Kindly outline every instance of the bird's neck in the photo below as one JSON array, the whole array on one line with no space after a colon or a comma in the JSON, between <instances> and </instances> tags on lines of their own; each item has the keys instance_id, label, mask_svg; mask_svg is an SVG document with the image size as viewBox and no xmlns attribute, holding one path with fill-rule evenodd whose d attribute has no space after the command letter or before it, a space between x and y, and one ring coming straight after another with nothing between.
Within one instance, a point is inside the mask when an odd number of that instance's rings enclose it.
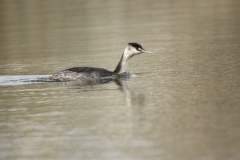
<instances>
[{"instance_id":1,"label":"bird's neck","mask_svg":"<svg viewBox=\"0 0 240 160\"><path fill-rule=\"evenodd\" d=\"M128 62L130 58L131 57L125 56L123 55L125 54L123 54L117 66L114 71L114 73L122 73L126 71L126 69Z\"/></svg>"}]
</instances>

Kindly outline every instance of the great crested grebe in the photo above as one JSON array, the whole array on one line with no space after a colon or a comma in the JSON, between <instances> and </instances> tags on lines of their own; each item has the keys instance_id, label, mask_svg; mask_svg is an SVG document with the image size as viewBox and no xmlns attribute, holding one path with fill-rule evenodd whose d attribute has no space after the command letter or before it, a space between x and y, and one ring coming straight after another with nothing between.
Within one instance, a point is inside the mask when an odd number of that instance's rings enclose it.
<instances>
[{"instance_id":1,"label":"great crested grebe","mask_svg":"<svg viewBox=\"0 0 240 160\"><path fill-rule=\"evenodd\" d=\"M113 72L105 69L100 68L86 67L76 67L64 70L58 73L51 76L50 77L51 80L58 81L64 81L81 80L79 81L93 80L100 79L108 77L114 77L117 75L125 72L129 59L136 55L143 53L153 53L150 51L148 51L144 49L143 48L140 44L136 43L128 43L127 47L126 47L122 56L117 66Z\"/></svg>"}]
</instances>

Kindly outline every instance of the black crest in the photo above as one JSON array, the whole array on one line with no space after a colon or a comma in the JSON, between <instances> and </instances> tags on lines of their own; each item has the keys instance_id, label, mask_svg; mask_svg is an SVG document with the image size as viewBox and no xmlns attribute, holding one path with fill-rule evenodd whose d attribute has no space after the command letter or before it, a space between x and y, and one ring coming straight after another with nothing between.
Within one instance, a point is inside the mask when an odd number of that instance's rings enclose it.
<instances>
[{"instance_id":1,"label":"black crest","mask_svg":"<svg viewBox=\"0 0 240 160\"><path fill-rule=\"evenodd\" d=\"M128 45L130 45L136 48L136 49L140 48L143 49L141 45L137 43L128 43Z\"/></svg>"}]
</instances>

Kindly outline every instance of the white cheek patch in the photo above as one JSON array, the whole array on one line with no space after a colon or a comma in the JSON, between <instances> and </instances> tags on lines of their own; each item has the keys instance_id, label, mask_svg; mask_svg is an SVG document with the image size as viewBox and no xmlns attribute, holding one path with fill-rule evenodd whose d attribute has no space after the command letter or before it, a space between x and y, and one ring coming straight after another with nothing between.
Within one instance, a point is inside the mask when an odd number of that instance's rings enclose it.
<instances>
[{"instance_id":1,"label":"white cheek patch","mask_svg":"<svg viewBox=\"0 0 240 160\"><path fill-rule=\"evenodd\" d=\"M139 48L138 49L139 51L143 51L143 49Z\"/></svg>"}]
</instances>

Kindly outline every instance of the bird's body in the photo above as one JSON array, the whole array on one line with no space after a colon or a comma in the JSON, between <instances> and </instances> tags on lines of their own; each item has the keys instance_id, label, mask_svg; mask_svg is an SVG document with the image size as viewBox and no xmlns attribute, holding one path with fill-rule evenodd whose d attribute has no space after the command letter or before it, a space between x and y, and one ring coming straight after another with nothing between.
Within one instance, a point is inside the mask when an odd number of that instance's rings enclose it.
<instances>
[{"instance_id":1,"label":"bird's body","mask_svg":"<svg viewBox=\"0 0 240 160\"><path fill-rule=\"evenodd\" d=\"M74 68L67 69L62 71L57 74L51 76L50 79L60 81L80 80L83 81L87 80L91 80L105 78L115 78L116 73L109 71L105 69L100 68L88 67L76 67Z\"/></svg>"},{"instance_id":2,"label":"bird's body","mask_svg":"<svg viewBox=\"0 0 240 160\"><path fill-rule=\"evenodd\" d=\"M122 56L117 66L114 71L110 71L105 69L100 68L88 67L76 67L64 70L58 73L51 76L50 78L51 80L60 81L67 81L78 80L80 81L95 80L107 78L112 78L112 79L116 78L117 75L125 72L129 59L135 55L142 53L152 53L152 52L144 50L140 44L134 43L129 43L127 47L126 47Z\"/></svg>"}]
</instances>

